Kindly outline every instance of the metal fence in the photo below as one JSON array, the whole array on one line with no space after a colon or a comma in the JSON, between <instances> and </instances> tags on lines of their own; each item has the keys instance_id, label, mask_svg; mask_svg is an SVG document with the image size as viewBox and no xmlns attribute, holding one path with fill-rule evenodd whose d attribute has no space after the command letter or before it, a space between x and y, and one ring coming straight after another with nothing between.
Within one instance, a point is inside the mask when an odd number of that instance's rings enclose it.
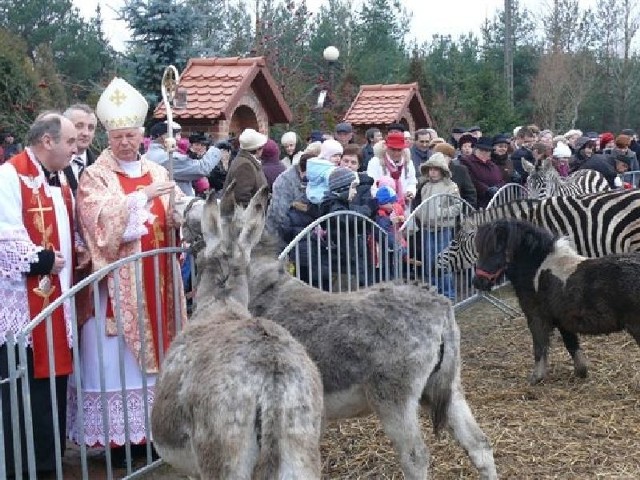
<instances>
[{"instance_id":1,"label":"metal fence","mask_svg":"<svg viewBox=\"0 0 640 480\"><path fill-rule=\"evenodd\" d=\"M174 259L186 252L185 248L165 248L146 252L122 259L94 273L81 281L49 305L23 329L15 335L9 334L7 338L7 353L8 375L0 380L3 395L0 399L0 418L2 414L2 398L9 397L9 408L11 419L7 432L4 421L0 438L0 478L6 478L9 470L6 460L7 447L5 438L12 443L13 469L16 478L36 479L38 475L36 471L34 437L39 433L33 431L33 414L31 406L30 385L27 376L29 366L28 347L33 330L38 324L45 323L49 357L49 382L53 420L56 478L105 478L110 479L127 475L130 479L136 465L141 462L147 466L153 463L151 444L147 441L143 458L135 461L132 454L130 433L131 421L129 409L133 408L125 390L126 378L124 363L124 322L116 300L113 311L117 328L118 358L107 358L104 353L104 346L100 335L95 335L101 390L96 407L101 413L102 431L108 432L111 422L122 423L125 442L125 465L117 471L112 464L111 443L106 432L99 448L91 448L87 445L84 428L79 428L75 435L77 444L67 441L66 420L59 418L57 405L61 400L56 392L55 365L53 350L53 333L51 316L57 308L63 308L71 313L73 336L73 373L69 379L68 398L75 397L74 408L69 404L67 414L74 417L77 425L84 426L84 393L82 389L79 328L77 322L77 294L87 286L92 286L94 306L98 304L100 287L110 276L116 292L119 288L119 271L132 265L138 300L137 305L139 337L142 343L140 364L144 365L145 339L143 332L142 261L147 258L152 258L157 305L160 305L160 261L166 260L168 255ZM111 409L105 390L105 365L117 362L123 411ZM153 397L153 387L148 384L147 372L142 368L142 394L135 399L143 403L137 407L143 412L141 420L145 432L150 432L150 414ZM63 441L67 443L67 451L76 448L80 462L63 469L62 460L64 448ZM174 298L179 298L180 283L177 279L181 274L177 261L171 261ZM158 331L162 333L163 317L158 308ZM175 318L179 320L180 302L173 304ZM162 342L159 342L159 358L163 358ZM89 451L99 454L91 456L92 464L88 463ZM182 328L178 322L176 330Z\"/></svg>"},{"instance_id":2,"label":"metal fence","mask_svg":"<svg viewBox=\"0 0 640 480\"><path fill-rule=\"evenodd\" d=\"M142 260L152 257L158 306L163 299L159 298L160 261L168 256L174 259L188 252L182 248L166 248L147 252L120 260L87 277L49 305L21 331L7 337L8 375L0 380L3 395L0 399L0 418L2 414L2 398L9 398L10 422L4 422L10 426L0 436L0 479L7 476L5 438L11 438L14 472L23 472L22 477L37 479L34 449L34 436L30 398L30 386L27 380L29 339L35 327L45 321L49 355L50 377L49 381L52 403L56 465L55 478L138 478L157 467L161 461L154 461L150 443L146 443L142 458L135 458L132 449L130 404L127 400L123 321L117 300L113 309L117 328L118 358L105 356L105 346L96 334L100 392L95 407L100 412L102 432L106 432L113 421L121 422L124 431L125 467L117 470L112 464L112 451L107 433L96 446L86 441L84 429L72 433L76 442L67 442L80 459L71 466L62 464L64 443L68 433L57 413L58 401L55 383L51 316L56 308L68 308L72 317L74 373L70 377L68 397L75 400L68 405L69 417L74 417L76 425L84 425L85 418L81 372L81 349L77 319L77 293L88 286L93 287L93 305L99 304L101 286L110 277L116 292L119 288L119 270L133 265L138 302L138 319L142 318ZM335 212L318 219L299 233L280 255L280 259L288 260L291 273L311 285L333 292L357 290L380 282L394 280L429 284L451 299L458 309L480 298L486 298L501 309L501 303L492 297L480 296L471 284L473 268L460 272L449 272L438 266L436 260L438 253L447 246L455 234L458 221L473 211L472 207L457 196L437 195L426 199L407 219L397 219L386 229L364 216L354 212ZM119 393L122 399L122 411L110 409L108 396L105 390L105 364L117 362L120 381ZM135 420L144 432L150 432L150 415L153 398L153 386L149 385L143 368L141 402L142 418ZM511 183L499 190L490 205L526 196L526 188ZM179 298L179 268L176 261L172 261L174 298ZM193 259L188 257L191 283L195 283L195 269ZM163 329L162 316L158 310L158 331ZM178 319L180 303L171 305ZM165 356L160 342L160 360ZM143 332L143 323L138 321L139 332Z\"/></svg>"},{"instance_id":3,"label":"metal fence","mask_svg":"<svg viewBox=\"0 0 640 480\"><path fill-rule=\"evenodd\" d=\"M627 182L634 188L639 188L640 186L640 171L631 171L625 173L621 175L622 179L623 182Z\"/></svg>"}]
</instances>

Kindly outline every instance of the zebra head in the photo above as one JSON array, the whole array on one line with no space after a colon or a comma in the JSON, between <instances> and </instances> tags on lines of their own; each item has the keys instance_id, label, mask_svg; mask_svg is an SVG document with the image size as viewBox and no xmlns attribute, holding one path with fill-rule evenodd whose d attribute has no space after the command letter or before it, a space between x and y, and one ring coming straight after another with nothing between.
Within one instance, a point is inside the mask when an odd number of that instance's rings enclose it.
<instances>
[{"instance_id":1,"label":"zebra head","mask_svg":"<svg viewBox=\"0 0 640 480\"><path fill-rule=\"evenodd\" d=\"M475 244L475 237L477 229L476 222L472 219L467 217L461 221L457 229L456 234L450 245L439 253L437 257L437 266L447 271L452 271L456 272L465 270L472 267L475 263L477 258L477 254Z\"/></svg>"},{"instance_id":2,"label":"zebra head","mask_svg":"<svg viewBox=\"0 0 640 480\"><path fill-rule=\"evenodd\" d=\"M551 158L546 158L541 161L537 161L535 165L522 158L522 165L524 170L529 174L527 179L526 186L529 193L529 198L538 199L542 199L547 198L556 194L559 186L562 182L561 177L553 165Z\"/></svg>"}]
</instances>

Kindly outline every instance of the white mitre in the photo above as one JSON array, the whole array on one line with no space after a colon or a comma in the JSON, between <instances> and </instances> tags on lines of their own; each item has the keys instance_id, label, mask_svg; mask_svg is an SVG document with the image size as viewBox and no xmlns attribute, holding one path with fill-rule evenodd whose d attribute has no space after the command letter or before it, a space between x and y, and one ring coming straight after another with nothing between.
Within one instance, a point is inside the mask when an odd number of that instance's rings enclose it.
<instances>
[{"instance_id":1,"label":"white mitre","mask_svg":"<svg viewBox=\"0 0 640 480\"><path fill-rule=\"evenodd\" d=\"M101 95L96 107L96 116L107 130L112 130L142 127L146 118L149 106L142 94L122 78L115 77Z\"/></svg>"}]
</instances>

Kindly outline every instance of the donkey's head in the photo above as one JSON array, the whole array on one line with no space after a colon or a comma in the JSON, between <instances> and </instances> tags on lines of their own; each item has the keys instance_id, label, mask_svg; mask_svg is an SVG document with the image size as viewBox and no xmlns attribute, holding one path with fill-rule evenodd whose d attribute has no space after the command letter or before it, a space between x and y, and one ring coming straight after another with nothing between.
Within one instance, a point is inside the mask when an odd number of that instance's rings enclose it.
<instances>
[{"instance_id":1,"label":"donkey's head","mask_svg":"<svg viewBox=\"0 0 640 480\"><path fill-rule=\"evenodd\" d=\"M217 302L227 302L232 300L245 307L248 305L248 282L247 277L252 248L258 243L264 227L266 210L269 196L268 188L264 187L255 194L246 209L236 203L234 191L236 181L232 181L224 192L220 203L211 194L203 208L201 220L201 229L205 244L204 250L200 252L197 259L198 275L197 303L213 300Z\"/></svg>"}]
</instances>

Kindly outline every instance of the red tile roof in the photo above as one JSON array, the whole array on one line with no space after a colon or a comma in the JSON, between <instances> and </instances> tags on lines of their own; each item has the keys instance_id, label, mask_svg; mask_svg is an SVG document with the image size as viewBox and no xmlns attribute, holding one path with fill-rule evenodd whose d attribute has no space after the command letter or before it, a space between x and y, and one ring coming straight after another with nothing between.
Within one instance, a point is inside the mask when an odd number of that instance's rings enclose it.
<instances>
[{"instance_id":1,"label":"red tile roof","mask_svg":"<svg viewBox=\"0 0 640 480\"><path fill-rule=\"evenodd\" d=\"M264 57L243 58L232 57L230 58L191 58L180 78L179 87L187 89L187 108L174 110L173 115L175 120L186 119L229 119L236 107L238 102L251 86L267 111L270 123L290 123L292 114L273 78L267 69ZM161 101L154 111L154 118L164 118L166 112Z\"/></svg>"},{"instance_id":2,"label":"red tile roof","mask_svg":"<svg viewBox=\"0 0 640 480\"><path fill-rule=\"evenodd\" d=\"M345 115L344 121L357 125L386 125L400 121L406 107L408 106L417 126L432 126L432 121L428 113L419 91L419 87L417 83L410 84L372 85L361 86L360 91Z\"/></svg>"}]
</instances>

